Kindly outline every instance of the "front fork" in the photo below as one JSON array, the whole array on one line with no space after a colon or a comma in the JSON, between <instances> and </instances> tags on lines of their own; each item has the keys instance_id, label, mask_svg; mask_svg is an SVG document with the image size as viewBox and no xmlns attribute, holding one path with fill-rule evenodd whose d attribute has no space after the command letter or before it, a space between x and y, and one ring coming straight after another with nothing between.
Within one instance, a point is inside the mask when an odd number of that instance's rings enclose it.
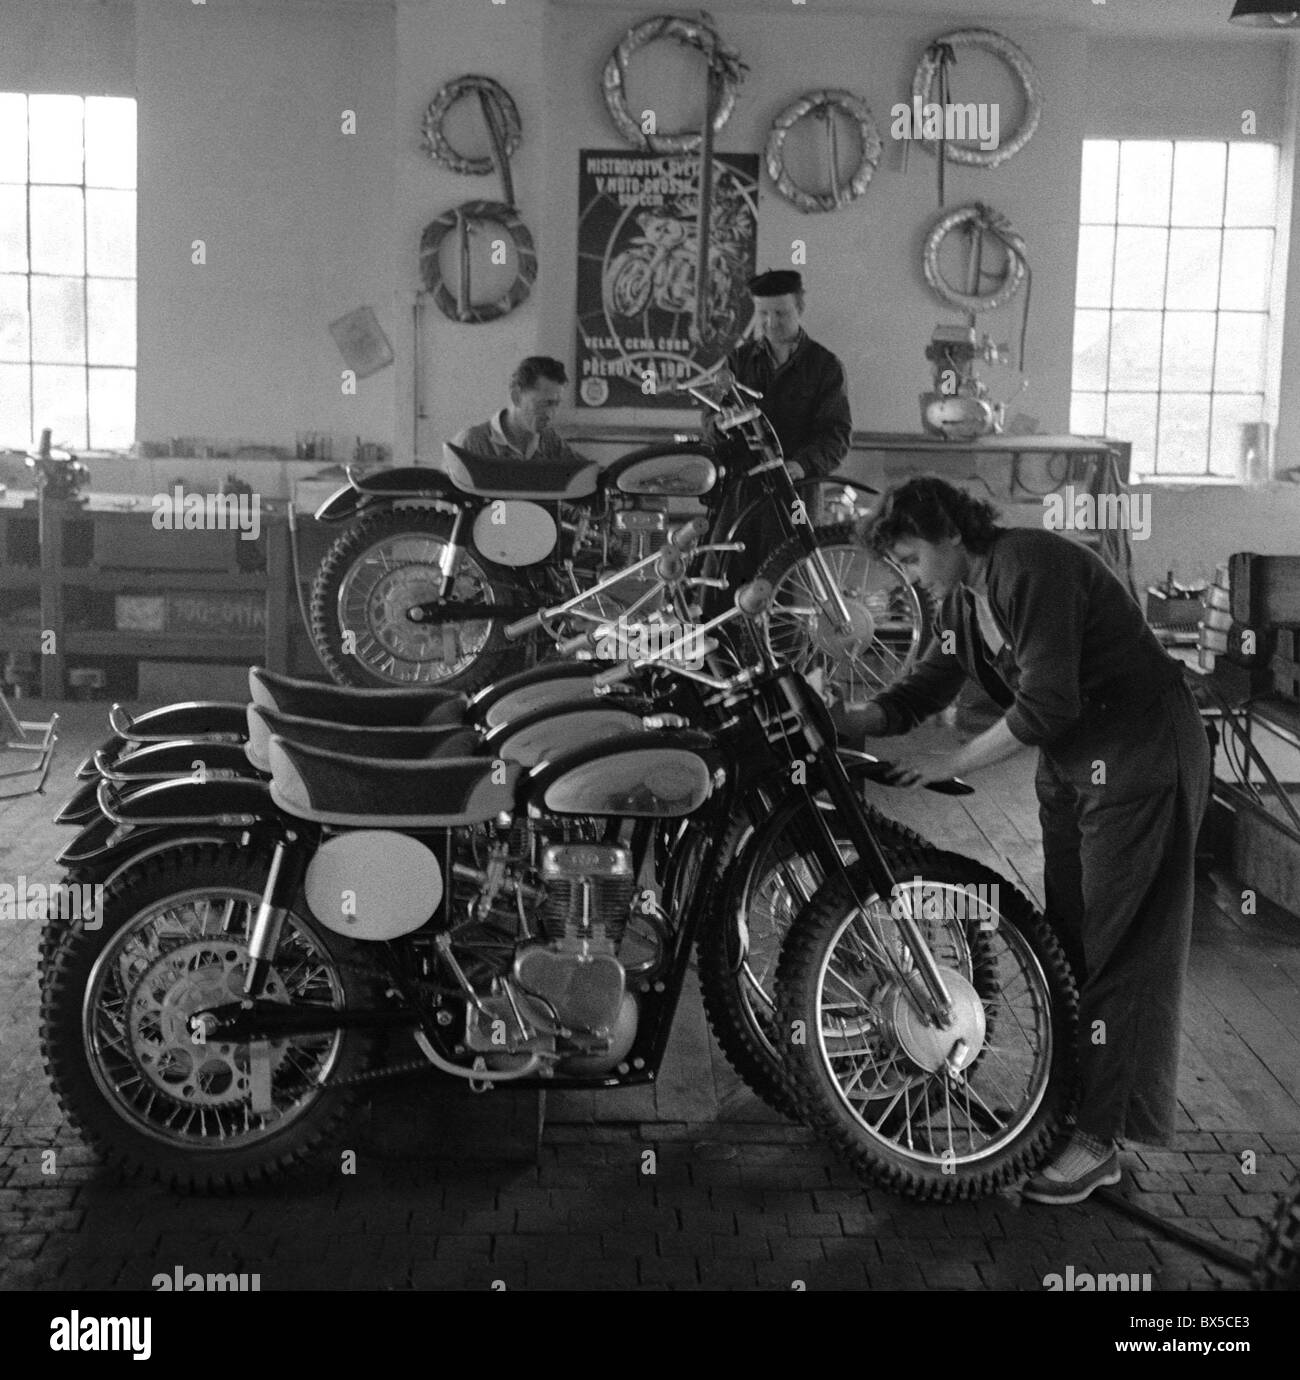
<instances>
[{"instance_id":1,"label":"front fork","mask_svg":"<svg viewBox=\"0 0 1300 1380\"><path fill-rule=\"evenodd\" d=\"M882 897L889 897L891 912L915 961L928 1001L924 1015L939 1027L947 1026L953 1018L953 1002L930 948L912 912L912 893L906 888L900 888L875 837L865 821L855 791L832 742L828 742L817 727L809 707L805 705L798 690L788 674L780 676L778 683L797 723L802 722L804 736L810 751L820 765L827 790L845 833ZM827 857L838 870L843 868L835 839L820 809L813 812L828 849Z\"/></svg>"},{"instance_id":2,"label":"front fork","mask_svg":"<svg viewBox=\"0 0 1300 1380\"><path fill-rule=\"evenodd\" d=\"M839 625L835 630L838 634L848 634L852 629L852 619L846 600L833 577L824 552L816 541L813 524L807 513L807 506L791 478L783 460L773 455L749 470L749 477L759 474L768 475L768 491L780 508L790 533L803 545L811 572L814 597L819 607L830 612ZM732 525L733 534L756 505L750 505Z\"/></svg>"}]
</instances>

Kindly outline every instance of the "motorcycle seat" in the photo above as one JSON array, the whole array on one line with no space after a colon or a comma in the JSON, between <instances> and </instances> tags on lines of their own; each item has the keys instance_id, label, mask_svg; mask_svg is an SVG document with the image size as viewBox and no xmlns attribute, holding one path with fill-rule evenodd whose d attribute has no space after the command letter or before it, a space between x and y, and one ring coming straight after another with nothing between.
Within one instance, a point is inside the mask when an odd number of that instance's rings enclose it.
<instances>
[{"instance_id":1,"label":"motorcycle seat","mask_svg":"<svg viewBox=\"0 0 1300 1380\"><path fill-rule=\"evenodd\" d=\"M447 441L443 446L445 472L459 490L485 498L550 500L586 498L596 493L601 469L595 462L503 458L476 454Z\"/></svg>"},{"instance_id":2,"label":"motorcycle seat","mask_svg":"<svg viewBox=\"0 0 1300 1380\"><path fill-rule=\"evenodd\" d=\"M267 745L271 769L270 795L275 804L291 816L320 823L363 828L427 829L483 823L514 807L515 786L522 768L490 757L453 757L429 761L365 757L306 746L272 734Z\"/></svg>"},{"instance_id":3,"label":"motorcycle seat","mask_svg":"<svg viewBox=\"0 0 1300 1380\"><path fill-rule=\"evenodd\" d=\"M342 687L280 675L263 667L249 667L250 698L254 704L290 716L370 727L413 727L463 723L467 698L458 691L437 688L401 689Z\"/></svg>"},{"instance_id":4,"label":"motorcycle seat","mask_svg":"<svg viewBox=\"0 0 1300 1380\"><path fill-rule=\"evenodd\" d=\"M243 749L248 762L260 771L270 773L269 740L273 734L303 746L323 748L353 756L413 760L472 755L479 744L479 735L471 728L456 725L380 727L347 725L329 721L282 714L258 705L249 705L247 711L248 737Z\"/></svg>"}]
</instances>

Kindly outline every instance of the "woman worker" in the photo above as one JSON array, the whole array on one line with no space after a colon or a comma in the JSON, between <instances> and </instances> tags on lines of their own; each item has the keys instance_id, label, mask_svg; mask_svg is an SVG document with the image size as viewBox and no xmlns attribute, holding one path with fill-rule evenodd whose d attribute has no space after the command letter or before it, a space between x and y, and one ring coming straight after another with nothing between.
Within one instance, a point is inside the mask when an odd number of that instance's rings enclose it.
<instances>
[{"instance_id":1,"label":"woman worker","mask_svg":"<svg viewBox=\"0 0 1300 1380\"><path fill-rule=\"evenodd\" d=\"M1181 995L1192 924L1195 843L1209 788L1210 758L1206 734L1179 664L1165 653L1122 583L1091 550L1053 531L1000 528L995 508L940 479L922 476L888 492L867 534L873 551L890 554L939 607L935 640L909 675L850 716L848 727L873 735L903 734L952 702L969 676L1006 712L993 726L950 754L901 761L900 784L913 786L970 773L1032 747L1040 749L1036 785L1043 838L1046 912L1062 942L1080 986L1081 1099L1073 1132L1023 1190L1027 1199L1071 1204L1120 1179L1118 1139L1167 1144L1174 1128Z\"/></svg>"}]
</instances>

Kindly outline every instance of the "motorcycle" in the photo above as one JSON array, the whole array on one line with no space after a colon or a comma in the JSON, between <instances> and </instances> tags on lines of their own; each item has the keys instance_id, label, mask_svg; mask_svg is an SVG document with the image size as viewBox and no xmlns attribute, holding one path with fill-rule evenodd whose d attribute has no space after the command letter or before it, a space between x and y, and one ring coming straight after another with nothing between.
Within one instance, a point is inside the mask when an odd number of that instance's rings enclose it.
<instances>
[{"instance_id":1,"label":"motorcycle","mask_svg":"<svg viewBox=\"0 0 1300 1380\"><path fill-rule=\"evenodd\" d=\"M712 523L721 510L723 472L700 441L681 441L636 450L606 467L483 458L448 443L443 468L417 467L356 474L316 512L317 521L350 524L324 556L313 584L310 619L313 641L324 668L338 684L478 689L525 662L525 649L505 637L505 627L558 600L582 594L620 565L642 560L662 544L673 498L703 503ZM760 573L778 582L787 613L776 620L777 653L844 669L838 673L846 696L858 698L899 678L916 659L923 615L915 592L894 563L873 558L853 539L850 524L814 526L816 479L790 480L775 432L732 379L727 407L696 385L675 386L719 413L718 430L742 436L762 481L759 503L775 504L786 537ZM642 599L644 587L630 579L607 590L605 612L611 618ZM731 542L753 511L752 503L714 541Z\"/></svg>"},{"instance_id":2,"label":"motorcycle","mask_svg":"<svg viewBox=\"0 0 1300 1380\"><path fill-rule=\"evenodd\" d=\"M646 664L675 685L675 703L604 739L546 722L500 725L476 755L414 760L353 756L278 733L269 737L270 782L159 781L103 804L122 823L167 823L190 818L203 795L222 803L237 786L244 817L240 841L180 846L128 867L108 889L97 930L71 928L56 947L42 983L42 1043L55 1094L88 1139L116 1163L198 1189L231 1188L276 1175L307 1159L343 1122L360 1086L412 1068L435 1069L474 1087L615 1087L653 1080L662 1059L693 942L724 914L720 844L732 819L765 817L772 799L799 793L809 806L801 815L825 875L895 897L894 874L943 869L944 854L898 848L879 833L837 754L826 706L796 671L761 654L759 664L723 677L675 662L671 646ZM967 1081L996 1066L1001 1121L939 1169L927 1160L936 1126L918 1127L907 1191L950 1196L990 1190L1037 1161L1068 1103L1072 984L1043 922L1006 904L991 927L957 920L924 930L906 900L894 906L896 942L881 957L893 981L876 1036L894 1043L900 1076L925 1084L938 1068L964 1091L968 1141L988 1102ZM769 591L757 583L701 632L764 612ZM383 1033L410 1036L422 1057L389 1067L375 1057ZM597 675L603 687L645 677L632 662ZM860 861L846 871L834 833L844 829ZM827 829L816 796L824 792L837 813L837 830ZM1016 1001L1027 1007L1004 1020L996 1042L985 1034ZM1024 1087L1013 1086L1007 1055L1020 1055ZM534 765L518 747L532 735Z\"/></svg>"},{"instance_id":3,"label":"motorcycle","mask_svg":"<svg viewBox=\"0 0 1300 1380\"><path fill-rule=\"evenodd\" d=\"M79 826L78 836L58 855L66 886L109 886L132 865L184 845L215 844L245 837L249 802L260 798L237 784L211 790L212 782L268 779L267 741L271 732L291 733L309 744L374 757L427 757L455 748L473 751L465 730L484 734L509 721L553 733L555 727L592 732L593 716L573 713L593 694L597 669L586 662L547 662L482 691L472 699L449 690L364 690L320 685L250 668L250 703L182 703L133 718L115 704L109 715L116 733L86 758L76 772L83 782L57 814L57 822ZM746 930L748 894L727 906L736 930L732 937L701 952L700 973L710 1020L726 1056L761 1098L786 1115L798 1116L785 1089L781 1061L770 1047L763 1015L771 1003L767 970L756 986L751 962L732 962L732 955L780 942L770 923L761 937ZM718 583L688 575L688 560L717 552L719 547L699 544L703 523L698 519L669 534L664 548L631 573L653 576L643 601L656 608L667 602L681 621L692 617L697 589ZM601 629L599 587L540 613L536 620L557 643L562 657L594 651L593 631L567 636L580 623ZM114 810L116 797L162 781L187 779L204 788L187 792L184 818L149 822L127 821ZM754 794L766 859L787 826L798 825L797 810L777 809L760 784ZM756 822L742 811L732 822L720 851L720 866L745 844ZM41 931L39 966L42 973L71 928L54 922ZM873 810L875 828L897 842L919 842L916 836ZM864 754L845 754L854 779L871 779ZM743 872L744 885L765 893L771 888L762 872L750 867ZM515 637L532 629L531 621L506 631ZM789 847L780 862L789 866Z\"/></svg>"}]
</instances>

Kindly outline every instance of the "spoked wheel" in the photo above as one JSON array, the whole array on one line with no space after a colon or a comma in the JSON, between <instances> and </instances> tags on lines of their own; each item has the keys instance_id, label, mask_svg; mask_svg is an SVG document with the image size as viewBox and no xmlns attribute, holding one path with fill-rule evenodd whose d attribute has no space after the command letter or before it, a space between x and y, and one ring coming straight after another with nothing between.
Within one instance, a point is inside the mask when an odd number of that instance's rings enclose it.
<instances>
[{"instance_id":1,"label":"spoked wheel","mask_svg":"<svg viewBox=\"0 0 1300 1380\"><path fill-rule=\"evenodd\" d=\"M406 617L412 605L437 600L441 581L440 559L451 532L451 518L430 509L382 510L359 519L333 544L322 563L313 586L311 608L313 641L324 667L338 684L361 686L434 686L474 691L521 664L524 650L506 642L503 619L487 619L418 623ZM502 572L462 548L451 591L450 599L477 604L510 604L512 595Z\"/></svg>"},{"instance_id":2,"label":"spoked wheel","mask_svg":"<svg viewBox=\"0 0 1300 1380\"><path fill-rule=\"evenodd\" d=\"M357 1090L328 1086L367 1067L374 1036L358 1029L242 1043L194 1043L187 1020L196 1011L239 998L248 966L248 940L269 861L235 845L204 845L150 858L126 871L106 894L100 931L71 931L50 956L42 992L41 1041L46 1067L59 1102L87 1140L111 1162L173 1185L207 1192L238 1188L278 1176L310 1154L345 1118ZM356 948L292 914L285 920L264 999L333 1007L366 1005L375 985L342 959Z\"/></svg>"},{"instance_id":3,"label":"spoked wheel","mask_svg":"<svg viewBox=\"0 0 1300 1380\"><path fill-rule=\"evenodd\" d=\"M850 523L815 528L816 542L832 582L842 593L850 616L847 627L825 597L821 571L796 538L783 543L761 567L757 575L773 584L772 604L764 625L769 650L778 662L792 665L805 675L818 670L838 703L856 708L908 673L918 656L924 620L918 595L895 562L875 556L854 539Z\"/></svg>"},{"instance_id":4,"label":"spoked wheel","mask_svg":"<svg viewBox=\"0 0 1300 1380\"><path fill-rule=\"evenodd\" d=\"M944 1199L974 1198L1016 1181L1041 1164L1075 1097L1077 992L1060 946L1043 919L1010 883L969 860L932 850L885 850L891 871L910 896L913 914L935 958L953 1006L950 1019L942 1028L928 1022L917 963L896 921L899 899L880 898L860 867L849 873L856 899L844 879L828 883L795 921L777 973L778 1014L788 1070L808 1121L865 1180L913 1197Z\"/></svg>"},{"instance_id":5,"label":"spoked wheel","mask_svg":"<svg viewBox=\"0 0 1300 1380\"><path fill-rule=\"evenodd\" d=\"M1260 1291L1300 1291L1300 1178L1280 1197L1268 1233L1255 1258L1251 1279L1253 1289Z\"/></svg>"},{"instance_id":6,"label":"spoked wheel","mask_svg":"<svg viewBox=\"0 0 1300 1380\"><path fill-rule=\"evenodd\" d=\"M812 900L825 878L809 839L809 797L800 794L788 798L763 820L737 820L722 845L721 856L730 860L717 913L702 929L698 943L700 981L705 1010L715 1038L731 1066L765 1103L791 1120L801 1120L800 1100L789 1082L778 1028L776 1000L777 964L793 918ZM925 846L917 834L864 804L873 831L885 847ZM837 840L842 858L849 862L855 855L847 839ZM835 818L828 799L816 799L827 820Z\"/></svg>"}]
</instances>

